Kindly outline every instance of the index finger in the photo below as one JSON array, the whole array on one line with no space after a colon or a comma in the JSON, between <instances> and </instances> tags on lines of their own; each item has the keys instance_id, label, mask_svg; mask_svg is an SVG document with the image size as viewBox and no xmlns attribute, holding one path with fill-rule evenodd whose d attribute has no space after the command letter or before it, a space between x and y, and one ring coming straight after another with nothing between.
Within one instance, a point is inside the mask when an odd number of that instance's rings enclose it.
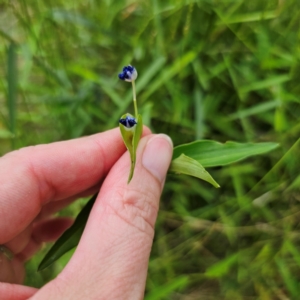
<instances>
[{"instance_id":1,"label":"index finger","mask_svg":"<svg viewBox=\"0 0 300 300\"><path fill-rule=\"evenodd\" d=\"M0 159L0 244L4 244L28 226L40 211L42 206L51 201L63 199L77 194L99 183L118 159L126 150L118 129L114 129L108 131L87 137L44 145L29 147L9 153ZM148 129L144 132L149 133Z\"/></svg>"}]
</instances>

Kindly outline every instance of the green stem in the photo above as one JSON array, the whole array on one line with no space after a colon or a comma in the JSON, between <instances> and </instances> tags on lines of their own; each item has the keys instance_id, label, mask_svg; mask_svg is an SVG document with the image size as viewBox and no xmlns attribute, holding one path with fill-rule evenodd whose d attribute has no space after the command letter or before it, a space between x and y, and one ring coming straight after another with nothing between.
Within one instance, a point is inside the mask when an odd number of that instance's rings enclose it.
<instances>
[{"instance_id":1,"label":"green stem","mask_svg":"<svg viewBox=\"0 0 300 300\"><path fill-rule=\"evenodd\" d=\"M132 81L133 95L133 100L135 113L135 117L137 120L138 116L138 112L137 105L136 96L135 81Z\"/></svg>"}]
</instances>

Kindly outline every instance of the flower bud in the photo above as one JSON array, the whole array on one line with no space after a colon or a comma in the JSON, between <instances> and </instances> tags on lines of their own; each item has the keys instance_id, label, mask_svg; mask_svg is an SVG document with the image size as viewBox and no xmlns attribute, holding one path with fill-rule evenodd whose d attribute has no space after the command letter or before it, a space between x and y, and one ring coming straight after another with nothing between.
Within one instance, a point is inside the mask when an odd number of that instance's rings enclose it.
<instances>
[{"instance_id":1,"label":"flower bud","mask_svg":"<svg viewBox=\"0 0 300 300\"><path fill-rule=\"evenodd\" d=\"M121 80L124 80L128 82L131 82L137 79L138 74L134 66L128 65L123 68L122 72L118 75Z\"/></svg>"},{"instance_id":2,"label":"flower bud","mask_svg":"<svg viewBox=\"0 0 300 300\"><path fill-rule=\"evenodd\" d=\"M127 116L122 116L122 117L119 121L119 123L123 125L127 130L131 130L137 123L136 119L134 117L129 114L125 115Z\"/></svg>"}]
</instances>

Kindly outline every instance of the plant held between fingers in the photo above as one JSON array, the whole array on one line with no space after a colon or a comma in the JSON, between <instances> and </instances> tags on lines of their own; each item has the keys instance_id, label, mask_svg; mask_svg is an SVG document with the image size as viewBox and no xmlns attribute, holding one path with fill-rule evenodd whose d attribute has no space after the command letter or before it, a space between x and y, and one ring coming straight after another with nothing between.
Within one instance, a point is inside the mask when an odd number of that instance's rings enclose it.
<instances>
[{"instance_id":1,"label":"plant held between fingers","mask_svg":"<svg viewBox=\"0 0 300 300\"><path fill-rule=\"evenodd\" d=\"M122 115L119 121L119 125L122 137L125 145L130 154L131 164L130 172L128 179L129 184L133 176L135 166L136 158L136 152L138 144L142 134L143 127L142 116L138 112L136 96L135 83L138 74L134 66L129 65L124 67L122 71L119 75L119 79L132 83L133 95L133 100L135 113L135 117L128 113Z\"/></svg>"},{"instance_id":2,"label":"plant held between fingers","mask_svg":"<svg viewBox=\"0 0 300 300\"><path fill-rule=\"evenodd\" d=\"M219 188L219 185L205 169L205 167L215 167L224 166L241 160L251 156L265 153L278 147L278 143L247 143L227 142L223 144L212 140L200 140L185 144L179 145L174 148L173 157L168 173L181 174L197 177L213 185L214 187ZM134 111L134 116L128 113L122 115L119 121L119 126L124 143L130 154L131 164L128 180L128 185L133 178L136 159L136 153L139 141L141 137L143 126L142 117L138 112L136 96L135 81L138 75L136 68L130 65L124 67L122 71L119 75L119 79L132 83ZM56 242L45 256L37 269L42 270L49 266L67 252L77 246L79 242L93 204L97 197L96 193L87 203L78 215L74 223Z\"/></svg>"}]
</instances>

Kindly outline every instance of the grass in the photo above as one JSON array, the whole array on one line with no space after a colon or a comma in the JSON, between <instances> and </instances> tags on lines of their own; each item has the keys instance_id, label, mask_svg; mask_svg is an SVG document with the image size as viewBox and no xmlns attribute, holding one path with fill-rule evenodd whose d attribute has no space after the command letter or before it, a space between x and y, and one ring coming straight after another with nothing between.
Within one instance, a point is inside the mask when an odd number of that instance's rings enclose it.
<instances>
[{"instance_id":1,"label":"grass","mask_svg":"<svg viewBox=\"0 0 300 300\"><path fill-rule=\"evenodd\" d=\"M170 176L166 184L156 227L156 235L150 261L146 292L147 299L297 299L300 279L300 251L299 236L300 198L299 161L300 142L299 27L300 7L297 0L276 1L210 0L146 1L138 0L124 1L84 1L57 0L35 2L22 0L14 2L4 0L0 5L0 102L0 155L14 148L72 138L105 130L116 126L120 115L132 110L130 86L118 81L117 74L123 65L131 63L138 69L137 92L140 113L154 132L168 133L176 145L202 138L223 142L230 140L241 142L279 142L281 147L266 155L254 157L227 167L209 170L222 188L216 189L194 178ZM64 263L58 264L38 275L35 269L43 254L39 254L29 263L27 284L40 286L55 276ZM66 213L75 216L81 204L76 202Z\"/></svg>"}]
</instances>

